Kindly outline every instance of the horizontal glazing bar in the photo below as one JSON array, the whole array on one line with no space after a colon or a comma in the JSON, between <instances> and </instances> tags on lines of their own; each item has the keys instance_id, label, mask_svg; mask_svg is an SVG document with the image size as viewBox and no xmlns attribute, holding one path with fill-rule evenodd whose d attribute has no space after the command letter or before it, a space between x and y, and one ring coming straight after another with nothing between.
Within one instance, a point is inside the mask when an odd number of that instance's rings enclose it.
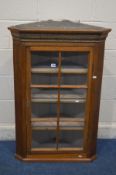
<instances>
[{"instance_id":1,"label":"horizontal glazing bar","mask_svg":"<svg viewBox=\"0 0 116 175\"><path fill-rule=\"evenodd\" d=\"M63 89L67 88L71 89L69 88L75 88L76 89L77 88L82 89L80 88L85 89L87 89L87 85L86 84L84 85L59 85L61 86L55 85L43 85L35 84L31 84L31 86L29 87L34 88L57 88L55 89L60 88L65 88Z\"/></svg>"},{"instance_id":2,"label":"horizontal glazing bar","mask_svg":"<svg viewBox=\"0 0 116 175\"><path fill-rule=\"evenodd\" d=\"M35 117L37 118L31 118L31 122L53 122L51 121L55 122L58 120L56 118L52 118L51 116L51 118L45 117L47 118L43 118L39 117L41 118L37 117L39 118ZM61 116L60 121L63 122L84 122L84 118L63 118L61 115L60 118Z\"/></svg>"},{"instance_id":3,"label":"horizontal glazing bar","mask_svg":"<svg viewBox=\"0 0 116 175\"><path fill-rule=\"evenodd\" d=\"M44 151L45 152L46 150L46 152L50 151L55 152L53 151L57 151L57 148L41 148L37 147L39 148L31 148L31 152L35 153L33 152Z\"/></svg>"}]
</instances>

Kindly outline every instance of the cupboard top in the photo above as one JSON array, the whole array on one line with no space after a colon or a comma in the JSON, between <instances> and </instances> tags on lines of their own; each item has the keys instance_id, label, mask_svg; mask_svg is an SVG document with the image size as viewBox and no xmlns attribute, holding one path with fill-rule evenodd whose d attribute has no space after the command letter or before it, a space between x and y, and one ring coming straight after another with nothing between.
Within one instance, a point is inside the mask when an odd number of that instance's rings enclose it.
<instances>
[{"instance_id":1,"label":"cupboard top","mask_svg":"<svg viewBox=\"0 0 116 175\"><path fill-rule=\"evenodd\" d=\"M44 31L42 30L47 31L62 31L79 32L93 32L91 33L98 32L109 32L112 30L107 28L95 26L81 23L79 22L74 22L66 20L62 21L57 21L47 20L49 21L45 21L30 23L24 24L13 26L8 29L12 30L27 31Z\"/></svg>"},{"instance_id":2,"label":"cupboard top","mask_svg":"<svg viewBox=\"0 0 116 175\"><path fill-rule=\"evenodd\" d=\"M90 38L90 40L94 39L105 39L107 35L111 30L112 29L107 28L94 26L77 22L74 22L66 20L61 21L57 21L47 20L49 21L44 21L31 23L23 24L9 27L8 29L9 29L14 37L23 38L33 38L34 35L34 38L38 38L38 34L41 34L41 38L43 37L42 34L46 34L50 35L59 34L61 39L65 36L70 38L71 36L71 40L73 40L75 39L75 34L76 36L78 35L77 39L83 40L84 38L85 40ZM52 36L48 36L48 38L50 37ZM29 35L30 33L31 35L31 36ZM52 38L53 40L53 35ZM87 38L86 36L87 34ZM74 39L73 38L74 36Z\"/></svg>"}]
</instances>

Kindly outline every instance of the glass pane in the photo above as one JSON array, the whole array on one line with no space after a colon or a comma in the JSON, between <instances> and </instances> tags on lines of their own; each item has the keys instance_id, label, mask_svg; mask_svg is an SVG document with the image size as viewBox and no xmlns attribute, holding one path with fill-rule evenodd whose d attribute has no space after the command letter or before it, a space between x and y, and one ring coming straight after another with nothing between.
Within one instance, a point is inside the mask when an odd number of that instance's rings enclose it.
<instances>
[{"instance_id":1,"label":"glass pane","mask_svg":"<svg viewBox=\"0 0 116 175\"><path fill-rule=\"evenodd\" d=\"M47 85L57 85L57 74L48 74L42 73L44 74L37 73L33 73L32 76L32 84Z\"/></svg>"},{"instance_id":2,"label":"glass pane","mask_svg":"<svg viewBox=\"0 0 116 175\"><path fill-rule=\"evenodd\" d=\"M74 119L80 118L84 119L85 115L85 103L80 103L76 102L78 103L61 103L60 106L60 113L61 117L66 118L76 118Z\"/></svg>"},{"instance_id":3,"label":"glass pane","mask_svg":"<svg viewBox=\"0 0 116 175\"><path fill-rule=\"evenodd\" d=\"M85 72L87 70L88 66L88 52L62 52L62 70L66 68L68 69L68 68L73 71L75 70L76 72L77 68L84 71L85 68Z\"/></svg>"},{"instance_id":4,"label":"glass pane","mask_svg":"<svg viewBox=\"0 0 116 175\"><path fill-rule=\"evenodd\" d=\"M38 88L32 88L31 93L32 91L32 101L35 102L57 102L58 94L58 90L56 89L52 89Z\"/></svg>"},{"instance_id":5,"label":"glass pane","mask_svg":"<svg viewBox=\"0 0 116 175\"><path fill-rule=\"evenodd\" d=\"M72 102L78 102L75 100L81 99L85 99L86 97L86 89L82 89L68 88L70 89L67 88L63 89L62 87L60 90L60 97L61 103L64 99L68 99L66 100L70 99L74 101Z\"/></svg>"},{"instance_id":6,"label":"glass pane","mask_svg":"<svg viewBox=\"0 0 116 175\"><path fill-rule=\"evenodd\" d=\"M88 52L62 52L62 56L61 71L61 85L83 85L87 84L87 80L88 64Z\"/></svg>"},{"instance_id":7,"label":"glass pane","mask_svg":"<svg viewBox=\"0 0 116 175\"><path fill-rule=\"evenodd\" d=\"M61 77L61 85L87 85L87 75L85 74L86 75L81 74L83 75L75 74L62 74Z\"/></svg>"},{"instance_id":8,"label":"glass pane","mask_svg":"<svg viewBox=\"0 0 116 175\"><path fill-rule=\"evenodd\" d=\"M45 117L56 117L57 115L57 104L55 103L32 103L32 117L35 117L33 118L38 117L40 118L41 116L42 118Z\"/></svg>"},{"instance_id":9,"label":"glass pane","mask_svg":"<svg viewBox=\"0 0 116 175\"><path fill-rule=\"evenodd\" d=\"M74 118L72 119L68 119L70 118L66 119L68 118L60 118L60 122L59 123L61 131L63 129L67 130L65 129L70 130L72 129L73 130L80 130L84 129L84 121L82 120L74 120Z\"/></svg>"},{"instance_id":10,"label":"glass pane","mask_svg":"<svg viewBox=\"0 0 116 175\"><path fill-rule=\"evenodd\" d=\"M56 129L57 125L57 121L56 123L57 120L55 119L51 119L53 120L45 119L47 120L42 120L38 121L34 120L36 121L32 121L32 127L37 129L41 129L39 128L44 129L46 130L47 129L54 129L54 126Z\"/></svg>"},{"instance_id":11,"label":"glass pane","mask_svg":"<svg viewBox=\"0 0 116 175\"><path fill-rule=\"evenodd\" d=\"M58 52L51 52L39 51L35 51L37 52L32 52L32 68L57 68L58 66Z\"/></svg>"},{"instance_id":12,"label":"glass pane","mask_svg":"<svg viewBox=\"0 0 116 175\"><path fill-rule=\"evenodd\" d=\"M85 113L86 93L86 89L60 89L60 116L64 118L83 118L84 120Z\"/></svg>"},{"instance_id":13,"label":"glass pane","mask_svg":"<svg viewBox=\"0 0 116 175\"><path fill-rule=\"evenodd\" d=\"M78 148L76 149L80 148L83 148L83 131L75 130L64 130L66 129L60 131L60 139L59 148L65 148L63 149L68 148Z\"/></svg>"},{"instance_id":14,"label":"glass pane","mask_svg":"<svg viewBox=\"0 0 116 175\"><path fill-rule=\"evenodd\" d=\"M42 89L36 88L32 88L32 96L31 94L32 98L32 117L56 117L57 115L57 103L58 93L57 89L46 89L40 88Z\"/></svg>"},{"instance_id":15,"label":"glass pane","mask_svg":"<svg viewBox=\"0 0 116 175\"><path fill-rule=\"evenodd\" d=\"M42 148L40 149L49 148L56 148L56 131L54 130L32 130L32 148Z\"/></svg>"},{"instance_id":16,"label":"glass pane","mask_svg":"<svg viewBox=\"0 0 116 175\"><path fill-rule=\"evenodd\" d=\"M57 84L58 68L58 52L46 52L39 51L37 52L32 52L31 66L32 78L32 84L54 85Z\"/></svg>"}]
</instances>

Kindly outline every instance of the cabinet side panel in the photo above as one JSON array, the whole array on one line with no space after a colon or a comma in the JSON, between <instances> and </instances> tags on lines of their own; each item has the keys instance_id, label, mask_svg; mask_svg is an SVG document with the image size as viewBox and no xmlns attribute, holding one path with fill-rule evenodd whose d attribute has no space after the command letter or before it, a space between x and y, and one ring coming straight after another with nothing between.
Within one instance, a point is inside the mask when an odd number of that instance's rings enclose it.
<instances>
[{"instance_id":1,"label":"cabinet side panel","mask_svg":"<svg viewBox=\"0 0 116 175\"><path fill-rule=\"evenodd\" d=\"M96 149L97 133L98 127L99 113L100 101L101 93L101 89L102 75L103 71L104 53L104 42L102 43L96 44L93 50L94 52L93 70L92 79L91 99L90 112L89 122L88 131L87 136L88 134L87 151L88 149L87 153L88 157L89 157L96 154ZM97 77L94 79L93 75Z\"/></svg>"},{"instance_id":2,"label":"cabinet side panel","mask_svg":"<svg viewBox=\"0 0 116 175\"><path fill-rule=\"evenodd\" d=\"M26 63L25 50L24 45L23 47L19 41L13 41L13 53L14 71L14 77L15 95L15 111L16 129L16 154L21 155L19 156L25 157L26 153L26 118Z\"/></svg>"}]
</instances>

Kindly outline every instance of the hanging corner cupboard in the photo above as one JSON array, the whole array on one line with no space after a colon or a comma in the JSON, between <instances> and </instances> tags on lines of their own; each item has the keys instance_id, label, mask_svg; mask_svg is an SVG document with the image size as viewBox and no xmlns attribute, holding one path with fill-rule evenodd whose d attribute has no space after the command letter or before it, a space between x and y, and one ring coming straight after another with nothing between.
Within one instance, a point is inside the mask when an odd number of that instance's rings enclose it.
<instances>
[{"instance_id":1,"label":"hanging corner cupboard","mask_svg":"<svg viewBox=\"0 0 116 175\"><path fill-rule=\"evenodd\" d=\"M86 24L76 23L69 21L52 21L47 21L25 24L9 27L13 37L14 78L15 88L15 101L16 123L16 157L21 160L28 161L90 161L96 159L96 143L98 124L101 85L103 65L104 47L106 37L111 30L106 28L87 25Z\"/></svg>"}]
</instances>

